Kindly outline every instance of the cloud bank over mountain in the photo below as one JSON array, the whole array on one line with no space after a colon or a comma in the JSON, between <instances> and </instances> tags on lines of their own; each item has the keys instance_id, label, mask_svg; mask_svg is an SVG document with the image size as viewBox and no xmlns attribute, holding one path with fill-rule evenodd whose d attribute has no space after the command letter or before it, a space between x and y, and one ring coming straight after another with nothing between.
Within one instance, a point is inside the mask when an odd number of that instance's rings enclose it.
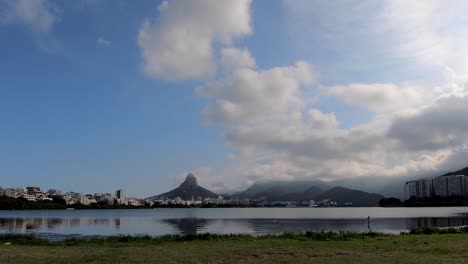
<instances>
[{"instance_id":1,"label":"cloud bank over mountain","mask_svg":"<svg viewBox=\"0 0 468 264\"><path fill-rule=\"evenodd\" d=\"M467 140L468 93L465 82L468 69L463 55L468 53L466 42L468 27L461 19L460 10L466 10L468 4L462 1L455 1L448 5L441 1L430 1L422 3L409 3L405 1L387 1L380 3L349 1L339 5L317 1L283 1L293 41L308 41L297 33L301 30L304 35L317 34L317 39L325 39L330 42L329 49L343 55L343 62L338 68L354 67L370 75L386 66L378 61L375 69L367 56L376 52L365 48L370 47L396 60L386 65L390 71L403 61L419 73L437 72L439 81L428 82L418 77L402 81L389 78L380 82L359 82L331 84L320 80L333 78L322 74L321 69L314 61L300 59L289 64L264 68L250 50L236 43L236 39L255 34L252 21L255 16L250 1L205 1L188 3L178 1L164 2L160 7L161 16L153 22L147 21L141 26L138 39L143 57L144 72L151 77L175 80L198 79L204 82L195 88L196 94L209 101L202 114L206 122L222 126L226 132L224 139L235 150L229 155L231 166L210 173L222 175L226 181L248 184L260 180L288 180L310 178L329 180L362 177L398 177L420 175L465 166L468 149ZM340 104L370 113L371 119L350 126L336 112L324 110L321 102L332 99ZM319 14L325 8L333 13ZM356 41L363 43L353 50ZM310 29L304 29L304 25L312 25ZM330 17L339 19L330 22Z\"/></svg>"}]
</instances>

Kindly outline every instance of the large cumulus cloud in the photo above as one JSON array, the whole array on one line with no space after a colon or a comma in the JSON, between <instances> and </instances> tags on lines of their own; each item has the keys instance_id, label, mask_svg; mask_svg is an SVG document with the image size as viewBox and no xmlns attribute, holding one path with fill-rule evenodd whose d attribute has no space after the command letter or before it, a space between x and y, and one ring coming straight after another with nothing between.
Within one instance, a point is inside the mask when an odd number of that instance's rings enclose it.
<instances>
[{"instance_id":1,"label":"large cumulus cloud","mask_svg":"<svg viewBox=\"0 0 468 264\"><path fill-rule=\"evenodd\" d=\"M142 51L144 72L149 76L166 79L198 79L214 75L216 71L216 65L213 44L229 45L234 38L249 35L252 31L250 24L250 6L251 0L226 0L222 1L214 0L186 1L175 0L173 1L165 1L159 6L160 14L155 23L147 19L140 28L138 36L138 43Z\"/></svg>"},{"instance_id":2,"label":"large cumulus cloud","mask_svg":"<svg viewBox=\"0 0 468 264\"><path fill-rule=\"evenodd\" d=\"M389 137L397 139L404 149L411 150L430 150L460 146L467 143L468 137L468 93L450 93L441 96L433 104L405 115L401 115L395 118L388 132Z\"/></svg>"},{"instance_id":3,"label":"large cumulus cloud","mask_svg":"<svg viewBox=\"0 0 468 264\"><path fill-rule=\"evenodd\" d=\"M466 25L451 30L450 25L461 23L459 17L450 17L450 13L459 14L459 10L449 7L439 7L442 2L430 1L425 5L395 1L376 3L364 2L356 6L354 1L345 2L356 12L347 17L349 9L333 4L333 10L339 10L338 21L325 18L325 22L317 26L326 28L328 41L337 40L328 48L339 49L343 40L364 40L366 45L362 46L360 52L368 52L367 47L379 47L378 55L402 56L414 63L412 67L434 67L441 72L449 72L458 77L443 81L449 84L436 85L412 80L372 82L360 81L329 85L321 84L318 78L320 69L310 61L300 60L292 64L263 69L247 48L238 48L232 40L253 33L250 24L250 1L200 1L187 4L174 1L161 6L161 15L157 23L147 22L140 28L139 43L143 54L145 71L149 76L170 79L202 79L206 81L195 90L198 95L208 99L208 104L203 111L204 118L225 128L225 141L234 148L229 158L233 166L215 172L210 170L210 175L225 175L224 180L235 178L251 182L264 179L341 179L363 177L421 176L438 171L456 169L466 164L468 124L468 95L459 77L466 64L449 51L456 50L463 55L468 54L456 34L468 32ZM351 125L338 114L320 107L320 99L332 97L340 104L368 112L371 119L356 125ZM328 4L311 1L285 1L287 6L292 7L297 19L307 22L310 15L308 8L316 12L312 19L321 20L320 11L329 8ZM373 65L356 65L356 55L351 44L337 53L344 53L348 66L373 74ZM366 24L359 31L349 27L356 24ZM213 43L220 44L219 50L215 53ZM314 23L303 23L314 30ZM209 16L215 10L219 15ZM440 37L437 33L442 30L444 34ZM465 6L457 0L457 6ZM312 30L304 32L324 33ZM317 39L324 39L321 33Z\"/></svg>"}]
</instances>

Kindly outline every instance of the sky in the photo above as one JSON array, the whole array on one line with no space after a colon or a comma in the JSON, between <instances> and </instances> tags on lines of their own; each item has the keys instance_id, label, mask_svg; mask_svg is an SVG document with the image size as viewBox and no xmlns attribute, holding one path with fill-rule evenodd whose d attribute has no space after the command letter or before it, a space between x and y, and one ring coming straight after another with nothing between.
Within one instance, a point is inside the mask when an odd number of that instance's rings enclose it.
<instances>
[{"instance_id":1,"label":"sky","mask_svg":"<svg viewBox=\"0 0 468 264\"><path fill-rule=\"evenodd\" d=\"M461 0L391 1L344 0L339 2L304 0L222 0L170 1L92 0L70 1L38 0L0 0L0 186L8 187L33 185L87 193L110 192L123 188L133 197L146 197L163 192L181 183L188 172L193 172L203 186L220 193L242 190L257 181L306 179L329 181L348 179L368 180L431 176L439 172L457 170L468 165L468 24L466 17L468 2Z\"/></svg>"}]
</instances>

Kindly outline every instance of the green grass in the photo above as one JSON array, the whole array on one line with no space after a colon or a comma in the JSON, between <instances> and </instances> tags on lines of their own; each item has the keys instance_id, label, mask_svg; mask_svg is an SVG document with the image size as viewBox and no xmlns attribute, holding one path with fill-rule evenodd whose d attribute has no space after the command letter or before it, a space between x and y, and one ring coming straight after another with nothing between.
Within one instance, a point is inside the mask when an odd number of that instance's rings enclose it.
<instances>
[{"instance_id":1,"label":"green grass","mask_svg":"<svg viewBox=\"0 0 468 264\"><path fill-rule=\"evenodd\" d=\"M254 237L246 235L219 235L207 234L187 236L166 236L157 238L145 237L116 237L89 239L73 239L52 243L30 236L0 236L0 263L119 263L308 263L468 263L468 234L457 229L447 232L431 228L432 232L427 231L400 235L387 235L379 233L323 232L310 232L302 234L284 234L277 236Z\"/></svg>"}]
</instances>

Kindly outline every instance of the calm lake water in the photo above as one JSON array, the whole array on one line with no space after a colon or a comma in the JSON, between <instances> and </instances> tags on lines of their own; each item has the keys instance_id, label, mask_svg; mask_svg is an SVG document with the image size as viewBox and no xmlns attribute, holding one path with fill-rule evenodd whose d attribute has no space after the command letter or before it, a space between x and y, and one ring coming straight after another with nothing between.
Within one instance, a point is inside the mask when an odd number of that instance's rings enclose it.
<instances>
[{"instance_id":1,"label":"calm lake water","mask_svg":"<svg viewBox=\"0 0 468 264\"><path fill-rule=\"evenodd\" d=\"M73 236L144 235L157 236L171 234L222 233L269 234L287 232L300 232L312 230L330 230L367 231L367 217L371 216L371 229L377 231L396 233L417 227L432 226L444 227L468 225L468 207L456 207L442 208L437 208L228 208L204 209L200 208L186 209L100 210L50 211L0 211L0 233L35 233L42 237L52 238L50 239Z\"/></svg>"}]
</instances>

